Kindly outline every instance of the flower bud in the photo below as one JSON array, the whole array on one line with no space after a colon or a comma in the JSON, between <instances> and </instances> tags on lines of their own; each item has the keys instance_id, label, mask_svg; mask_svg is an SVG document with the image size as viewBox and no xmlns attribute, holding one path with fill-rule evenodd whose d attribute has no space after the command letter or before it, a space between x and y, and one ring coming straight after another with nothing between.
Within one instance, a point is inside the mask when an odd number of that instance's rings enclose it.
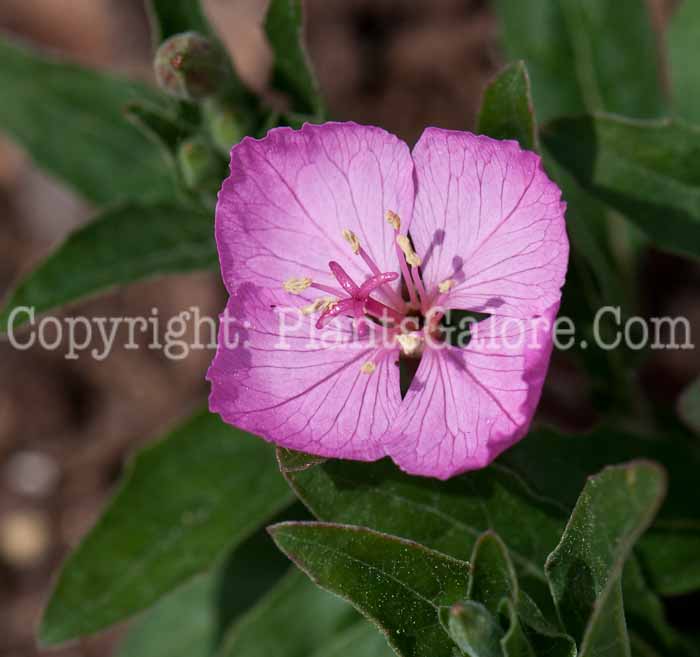
<instances>
[{"instance_id":1,"label":"flower bud","mask_svg":"<svg viewBox=\"0 0 700 657\"><path fill-rule=\"evenodd\" d=\"M225 59L219 47L206 38L194 31L175 35L163 42L156 54L154 64L156 79L160 87L170 95L184 100L195 101L215 95L225 76L226 68Z\"/></svg>"},{"instance_id":2,"label":"flower bud","mask_svg":"<svg viewBox=\"0 0 700 657\"><path fill-rule=\"evenodd\" d=\"M221 162L218 156L214 153L205 139L199 138L192 138L182 143L178 149L178 159L184 183L188 189L197 190L204 190L217 187L220 182L221 174Z\"/></svg>"}]
</instances>

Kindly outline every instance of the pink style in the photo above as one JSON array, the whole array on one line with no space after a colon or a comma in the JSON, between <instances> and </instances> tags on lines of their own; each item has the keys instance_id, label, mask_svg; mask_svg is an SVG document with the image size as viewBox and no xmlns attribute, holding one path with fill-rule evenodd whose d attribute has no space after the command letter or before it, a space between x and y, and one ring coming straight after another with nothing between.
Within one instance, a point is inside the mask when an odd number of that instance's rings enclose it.
<instances>
[{"instance_id":1,"label":"pink style","mask_svg":"<svg viewBox=\"0 0 700 657\"><path fill-rule=\"evenodd\" d=\"M231 151L231 174L220 192L216 218L216 234L223 278L230 296L225 315L235 323L236 345L220 336L219 347L207 377L211 384L210 408L227 422L281 446L319 456L368 461L389 457L408 473L445 479L486 465L526 435L539 400L552 348L552 330L566 273L569 249L560 190L544 173L539 156L512 142L433 128L426 129L412 152L403 141L381 129L348 122L274 129L262 140L245 139ZM444 314L459 308L489 316L472 327L470 341L462 348L439 341ZM415 375L402 397L399 361L413 360ZM298 309L299 320L291 329L280 324L279 308Z\"/></svg>"}]
</instances>

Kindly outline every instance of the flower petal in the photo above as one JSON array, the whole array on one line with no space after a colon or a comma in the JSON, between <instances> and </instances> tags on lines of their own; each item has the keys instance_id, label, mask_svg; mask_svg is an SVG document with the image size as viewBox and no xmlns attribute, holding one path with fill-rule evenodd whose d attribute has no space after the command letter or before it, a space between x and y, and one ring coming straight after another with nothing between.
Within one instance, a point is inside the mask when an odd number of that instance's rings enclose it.
<instances>
[{"instance_id":1,"label":"flower petal","mask_svg":"<svg viewBox=\"0 0 700 657\"><path fill-rule=\"evenodd\" d=\"M343 236L343 229L349 229L382 271L396 271L397 263L393 243L394 231L383 218L387 210L398 212L407 227L411 218L414 199L413 164L407 144L380 128L362 126L352 123L327 123L323 125L306 125L299 131L281 127L273 130L262 140L246 138L231 151L231 173L220 192L216 215L216 234L224 281L229 292L246 280L262 287L278 288L288 278L311 277L317 283L338 286L328 269L328 261L337 260L360 285L371 273L359 255L355 255ZM391 284L398 290L398 282Z\"/></svg>"},{"instance_id":2,"label":"flower petal","mask_svg":"<svg viewBox=\"0 0 700 657\"><path fill-rule=\"evenodd\" d=\"M536 319L524 319L493 316L474 326L471 342L463 349L445 345L440 348L426 349L415 377L400 408L396 421L387 435L387 453L408 473L445 479L460 473L484 467L526 434L539 400L551 353L553 324L558 308L557 304Z\"/></svg>"},{"instance_id":3,"label":"flower petal","mask_svg":"<svg viewBox=\"0 0 700 657\"><path fill-rule=\"evenodd\" d=\"M569 247L564 218L565 205L560 200L560 190L542 170L540 158L534 153L522 150L515 141L500 141L468 133L429 128L423 134L413 152L416 169L417 193L411 233L418 254L423 257L423 278L429 291L446 279L453 279L456 283L445 303L447 307L473 310L491 314L530 317L537 315L559 300L567 266Z\"/></svg>"},{"instance_id":4,"label":"flower petal","mask_svg":"<svg viewBox=\"0 0 700 657\"><path fill-rule=\"evenodd\" d=\"M376 348L352 335L349 320L340 318L321 332L314 328L315 318L298 314L291 308L277 306L278 293L246 283L232 294L221 324L218 351L207 376L212 385L209 409L220 414L225 421L282 446L323 456L370 461L386 455L379 440L395 417L400 401L398 368L395 364L396 355ZM363 372L363 364L373 362L376 368L370 373Z\"/></svg>"}]
</instances>

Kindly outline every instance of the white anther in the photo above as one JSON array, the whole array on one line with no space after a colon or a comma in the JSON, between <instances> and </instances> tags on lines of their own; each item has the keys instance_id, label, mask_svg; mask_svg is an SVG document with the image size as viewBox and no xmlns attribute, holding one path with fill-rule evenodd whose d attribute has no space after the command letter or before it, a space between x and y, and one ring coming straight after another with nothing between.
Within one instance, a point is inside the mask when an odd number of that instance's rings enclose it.
<instances>
[{"instance_id":1,"label":"white anther","mask_svg":"<svg viewBox=\"0 0 700 657\"><path fill-rule=\"evenodd\" d=\"M342 232L343 237L350 245L352 250L355 255L359 254L361 247L360 242L355 233L348 229L344 229Z\"/></svg>"},{"instance_id":2,"label":"white anther","mask_svg":"<svg viewBox=\"0 0 700 657\"><path fill-rule=\"evenodd\" d=\"M362 373L365 374L370 375L375 372L377 367L375 363L371 361L368 361L363 364L361 368L360 368Z\"/></svg>"},{"instance_id":3,"label":"white anther","mask_svg":"<svg viewBox=\"0 0 700 657\"><path fill-rule=\"evenodd\" d=\"M304 315L309 315L328 310L338 302L332 297L319 297L310 304L302 308L301 310Z\"/></svg>"},{"instance_id":4,"label":"white anther","mask_svg":"<svg viewBox=\"0 0 700 657\"><path fill-rule=\"evenodd\" d=\"M447 279L438 284L438 288L440 293L445 294L449 292L455 285L455 281L452 279Z\"/></svg>"},{"instance_id":5,"label":"white anther","mask_svg":"<svg viewBox=\"0 0 700 657\"><path fill-rule=\"evenodd\" d=\"M410 333L408 334L402 334L397 336L396 339L400 346L402 352L405 356L412 357L418 356L422 353L424 344L422 336L416 333Z\"/></svg>"},{"instance_id":6,"label":"white anther","mask_svg":"<svg viewBox=\"0 0 700 657\"><path fill-rule=\"evenodd\" d=\"M312 285L312 279L306 277L302 278L291 278L284 282L283 286L284 290L290 293L295 294L300 294Z\"/></svg>"},{"instance_id":7,"label":"white anther","mask_svg":"<svg viewBox=\"0 0 700 657\"><path fill-rule=\"evenodd\" d=\"M422 263L421 258L416 254L411 245L409 238L405 235L399 235L395 238L397 243L404 254L406 260L409 265L419 267Z\"/></svg>"},{"instance_id":8,"label":"white anther","mask_svg":"<svg viewBox=\"0 0 700 657\"><path fill-rule=\"evenodd\" d=\"M397 231L399 231L401 227L401 221L399 215L391 210L387 210L385 214L385 218L388 223Z\"/></svg>"}]
</instances>

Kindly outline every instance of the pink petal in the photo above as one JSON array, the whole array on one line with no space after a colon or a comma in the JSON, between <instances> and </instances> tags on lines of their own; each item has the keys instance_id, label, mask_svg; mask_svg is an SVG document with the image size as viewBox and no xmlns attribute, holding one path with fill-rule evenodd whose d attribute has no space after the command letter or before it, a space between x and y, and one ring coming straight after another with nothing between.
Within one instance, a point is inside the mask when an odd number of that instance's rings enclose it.
<instances>
[{"instance_id":1,"label":"pink petal","mask_svg":"<svg viewBox=\"0 0 700 657\"><path fill-rule=\"evenodd\" d=\"M471 340L465 349L450 347L425 350L414 380L400 407L397 418L386 439L388 454L408 473L445 479L463 472L485 467L502 452L525 436L538 404L552 349L552 324L558 310L558 304L544 312L542 317L528 320L493 316L474 326Z\"/></svg>"},{"instance_id":2,"label":"pink petal","mask_svg":"<svg viewBox=\"0 0 700 657\"><path fill-rule=\"evenodd\" d=\"M443 280L454 279L457 283L446 302L446 307L477 310L485 313L529 317L537 315L559 301L567 267L569 247L564 218L565 205L560 201L560 190L542 170L540 158L532 152L522 150L515 141L499 141L469 133L429 128L423 134L413 152L416 169L417 196L411 232L418 254L423 257L423 277L429 291Z\"/></svg>"},{"instance_id":3,"label":"pink petal","mask_svg":"<svg viewBox=\"0 0 700 657\"><path fill-rule=\"evenodd\" d=\"M339 319L321 332L314 329L315 317L306 316L299 326L291 314L281 320L281 309L277 305L279 294L245 283L230 298L225 316L235 318L227 341L223 316L217 354L207 376L211 383L210 408L227 422L282 446L323 456L369 461L384 457L384 449L379 440L395 417L400 401L398 368L395 364L396 355L382 352L351 335L349 320ZM371 360L376 362L376 370L369 375L361 371L362 365Z\"/></svg>"},{"instance_id":4,"label":"pink petal","mask_svg":"<svg viewBox=\"0 0 700 657\"><path fill-rule=\"evenodd\" d=\"M247 138L233 148L231 156L231 175L225 182L219 196L216 220L216 234L224 281L229 291L247 280L259 286L277 289L289 278L311 277L315 282L338 287L328 267L328 261L337 260L360 285L371 273L359 255L355 255L342 234L343 229L351 229L382 271L395 271L397 263L393 245L394 233L383 217L388 209L400 213L406 227L410 222L414 200L413 165L407 144L382 129L349 123L327 123L323 125L306 125L299 131L281 127L273 130L262 140Z\"/></svg>"}]
</instances>

